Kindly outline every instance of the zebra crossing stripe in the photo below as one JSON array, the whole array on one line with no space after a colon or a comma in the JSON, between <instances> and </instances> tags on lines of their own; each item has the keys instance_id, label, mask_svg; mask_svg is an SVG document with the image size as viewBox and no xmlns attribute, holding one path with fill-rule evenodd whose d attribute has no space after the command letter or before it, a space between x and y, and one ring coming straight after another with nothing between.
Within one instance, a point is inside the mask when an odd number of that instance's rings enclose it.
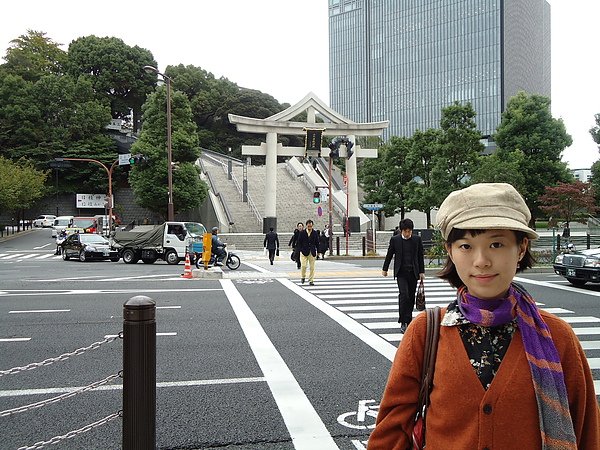
<instances>
[{"instance_id":1,"label":"zebra crossing stripe","mask_svg":"<svg viewBox=\"0 0 600 450\"><path fill-rule=\"evenodd\" d=\"M53 257L54 256L59 257L61 257L53 254L44 254L46 255L41 255L36 259L45 259Z\"/></svg>"},{"instance_id":2,"label":"zebra crossing stripe","mask_svg":"<svg viewBox=\"0 0 600 450\"><path fill-rule=\"evenodd\" d=\"M18 253L16 254L10 254L6 256L1 257L0 259L4 260L15 259L15 258L23 256L23 254L18 254Z\"/></svg>"}]
</instances>

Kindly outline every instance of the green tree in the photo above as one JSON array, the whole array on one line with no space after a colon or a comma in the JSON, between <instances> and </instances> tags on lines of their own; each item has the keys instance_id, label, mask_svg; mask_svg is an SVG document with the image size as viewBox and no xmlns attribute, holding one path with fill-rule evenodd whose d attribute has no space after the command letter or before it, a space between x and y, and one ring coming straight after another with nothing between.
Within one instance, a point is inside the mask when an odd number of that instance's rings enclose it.
<instances>
[{"instance_id":1,"label":"green tree","mask_svg":"<svg viewBox=\"0 0 600 450\"><path fill-rule=\"evenodd\" d=\"M585 223L589 214L593 214L598 209L595 205L595 201L593 189L590 184L579 181L571 183L563 183L559 182L556 186L550 186L546 187L545 192L539 199L540 209L555 219L564 219L568 226L571 222L576 221Z\"/></svg>"},{"instance_id":2,"label":"green tree","mask_svg":"<svg viewBox=\"0 0 600 450\"><path fill-rule=\"evenodd\" d=\"M38 171L31 162L24 159L15 162L0 156L0 210L11 212L18 212L30 207L40 198L45 194L45 182L48 175L48 171Z\"/></svg>"},{"instance_id":3,"label":"green tree","mask_svg":"<svg viewBox=\"0 0 600 450\"><path fill-rule=\"evenodd\" d=\"M476 113L470 103L463 105L456 101L453 105L443 108L440 124L439 145L439 151L435 166L432 171L434 175L433 179L434 187L443 199L452 191L462 188L467 182L467 177L476 170L479 162L479 155L485 149L481 141L481 134L477 129L475 121Z\"/></svg>"},{"instance_id":4,"label":"green tree","mask_svg":"<svg viewBox=\"0 0 600 450\"><path fill-rule=\"evenodd\" d=\"M382 203L384 208L376 212L378 218L379 230L383 230L385 213L387 206L386 201L389 197L389 189L384 185L385 159L385 148L380 148L378 158L364 160L359 162L357 168L357 173L358 181L362 186L364 193L364 203Z\"/></svg>"},{"instance_id":5,"label":"green tree","mask_svg":"<svg viewBox=\"0 0 600 450\"><path fill-rule=\"evenodd\" d=\"M552 117L550 109L550 98L538 95L531 95L521 92L510 99L494 138L498 145L498 151L502 156L507 152L521 151L523 155L523 159L520 171L526 175L524 187L520 192L523 196L532 214L530 226L535 226L535 220L540 214L538 199L544 193L546 186L553 186L560 182L572 182L572 177L567 168L566 164L561 161L561 152L572 143L571 136L567 134L563 121Z\"/></svg>"},{"instance_id":6,"label":"green tree","mask_svg":"<svg viewBox=\"0 0 600 450\"><path fill-rule=\"evenodd\" d=\"M46 33L39 31L28 30L26 34L19 37L11 41L5 57L6 63L1 66L4 71L11 74L21 76L24 80L34 82L40 79L42 76L51 74L56 75L62 75L67 58L67 53L60 49L58 44L46 36Z\"/></svg>"},{"instance_id":7,"label":"green tree","mask_svg":"<svg viewBox=\"0 0 600 450\"><path fill-rule=\"evenodd\" d=\"M591 181L595 194L596 200L596 204L600 206L600 159L594 162L591 168L591 172L592 176ZM592 137L594 141L598 146L600 152L600 114L597 114L594 116L596 124L597 125L589 130Z\"/></svg>"},{"instance_id":8,"label":"green tree","mask_svg":"<svg viewBox=\"0 0 600 450\"><path fill-rule=\"evenodd\" d=\"M166 87L160 86L156 92L150 95L143 107L143 116L144 124L139 138L132 147L132 153L140 153L148 158L147 164L132 167L129 176L129 181L134 191L137 203L167 218L168 188L166 117ZM184 212L201 205L208 194L208 187L199 177L199 170L194 164L200 153L196 132L196 127L192 119L192 113L186 96L177 91L172 94L172 157L174 163L173 172L173 200L175 212Z\"/></svg>"},{"instance_id":9,"label":"green tree","mask_svg":"<svg viewBox=\"0 0 600 450\"><path fill-rule=\"evenodd\" d=\"M595 114L594 118L595 118L596 125L589 130L590 134L591 134L594 141L595 142L600 145L600 114Z\"/></svg>"},{"instance_id":10,"label":"green tree","mask_svg":"<svg viewBox=\"0 0 600 450\"><path fill-rule=\"evenodd\" d=\"M219 152L227 152L227 148L232 148L232 156L240 158L242 144L255 145L260 144L262 138L256 134L246 133L239 133L234 125L230 124L228 118L228 113L258 118L265 118L283 110L285 106L280 104L271 96L256 90L242 88L225 78L216 79L213 74L195 66L168 66L165 73L173 79L173 86L178 90L183 92L189 99L194 121L198 127L199 145L204 148ZM285 145L303 146L303 141L296 136L290 137L281 135L279 139Z\"/></svg>"},{"instance_id":11,"label":"green tree","mask_svg":"<svg viewBox=\"0 0 600 450\"><path fill-rule=\"evenodd\" d=\"M427 227L431 227L431 210L440 204L442 198L434 183L434 169L440 156L440 131L435 129L428 129L424 131L416 130L412 137L412 145L407 156L407 162L412 174L408 188L408 196L407 205L411 208L426 213Z\"/></svg>"},{"instance_id":12,"label":"green tree","mask_svg":"<svg viewBox=\"0 0 600 450\"><path fill-rule=\"evenodd\" d=\"M117 37L97 37L92 35L75 39L69 46L67 68L68 73L75 79L81 76L88 78L100 99L109 99L112 117L126 119L133 110L133 128L137 131L138 122L141 115L141 106L145 102L146 96L152 92L158 75L144 72L143 67L147 65L156 67L157 65L150 51L137 46L130 47Z\"/></svg>"},{"instance_id":13,"label":"green tree","mask_svg":"<svg viewBox=\"0 0 600 450\"><path fill-rule=\"evenodd\" d=\"M519 150L515 150L511 152L496 152L487 156L481 156L481 162L479 166L472 175L471 180L474 183L498 183L500 182L512 184L520 193L524 189L526 176L522 170L524 159L523 153Z\"/></svg>"},{"instance_id":14,"label":"green tree","mask_svg":"<svg viewBox=\"0 0 600 450\"><path fill-rule=\"evenodd\" d=\"M393 136L384 146L388 149L383 159L384 169L385 184L387 188L387 198L385 201L387 215L393 215L399 212L402 220L404 219L406 212L410 210L407 206L407 196L408 198L407 186L414 176L408 160L408 156L413 142L410 138Z\"/></svg>"}]
</instances>

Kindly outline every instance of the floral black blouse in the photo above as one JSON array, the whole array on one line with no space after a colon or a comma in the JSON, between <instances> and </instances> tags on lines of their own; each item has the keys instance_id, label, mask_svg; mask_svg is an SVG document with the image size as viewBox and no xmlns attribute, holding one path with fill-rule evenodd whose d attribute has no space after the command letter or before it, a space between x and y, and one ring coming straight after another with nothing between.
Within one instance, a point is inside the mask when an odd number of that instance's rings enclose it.
<instances>
[{"instance_id":1,"label":"floral black blouse","mask_svg":"<svg viewBox=\"0 0 600 450\"><path fill-rule=\"evenodd\" d=\"M516 318L512 321L506 324L495 327L486 327L469 322L464 316L458 307L458 303L456 299L449 305L441 323L442 326L457 326L468 356L473 367L483 387L487 390L499 368L501 362L505 354L517 327Z\"/></svg>"}]
</instances>

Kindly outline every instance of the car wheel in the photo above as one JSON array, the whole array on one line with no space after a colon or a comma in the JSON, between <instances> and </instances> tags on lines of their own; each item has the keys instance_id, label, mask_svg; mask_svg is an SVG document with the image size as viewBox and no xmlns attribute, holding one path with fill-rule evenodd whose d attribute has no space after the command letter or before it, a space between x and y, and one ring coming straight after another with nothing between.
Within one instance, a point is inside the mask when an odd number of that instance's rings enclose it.
<instances>
[{"instance_id":1,"label":"car wheel","mask_svg":"<svg viewBox=\"0 0 600 450\"><path fill-rule=\"evenodd\" d=\"M87 260L87 258L84 250L82 249L79 254L79 260L82 262L86 262Z\"/></svg>"},{"instance_id":2,"label":"car wheel","mask_svg":"<svg viewBox=\"0 0 600 450\"><path fill-rule=\"evenodd\" d=\"M62 259L65 261L69 260L69 256L68 256L66 251L64 248L62 251Z\"/></svg>"},{"instance_id":3,"label":"car wheel","mask_svg":"<svg viewBox=\"0 0 600 450\"><path fill-rule=\"evenodd\" d=\"M123 262L127 264L134 264L138 262L138 260L135 256L135 252L131 249L125 249L122 254Z\"/></svg>"},{"instance_id":4,"label":"car wheel","mask_svg":"<svg viewBox=\"0 0 600 450\"><path fill-rule=\"evenodd\" d=\"M175 250L170 250L166 253L165 257L165 261L170 265L177 265L179 262L179 258Z\"/></svg>"},{"instance_id":5,"label":"car wheel","mask_svg":"<svg viewBox=\"0 0 600 450\"><path fill-rule=\"evenodd\" d=\"M567 279L573 286L580 287L584 286L587 282L586 280L577 279L571 278L567 278Z\"/></svg>"}]
</instances>

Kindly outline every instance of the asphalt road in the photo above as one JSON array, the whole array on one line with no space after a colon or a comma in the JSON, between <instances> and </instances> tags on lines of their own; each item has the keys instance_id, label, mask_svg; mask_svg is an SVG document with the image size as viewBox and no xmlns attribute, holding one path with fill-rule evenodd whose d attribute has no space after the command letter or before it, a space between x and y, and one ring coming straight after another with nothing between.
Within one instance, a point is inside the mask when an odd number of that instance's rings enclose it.
<instances>
[{"instance_id":1,"label":"asphalt road","mask_svg":"<svg viewBox=\"0 0 600 450\"><path fill-rule=\"evenodd\" d=\"M381 260L363 259L318 261L316 286L300 286L294 263L282 257L271 267L263 255L241 255L243 264L234 278L182 280L183 265L169 266L164 263L127 265L123 263L63 261L56 256L48 228L0 242L0 371L55 357L100 341L122 330L123 304L134 295L147 295L157 302L157 447L163 449L364 449L397 344L401 338L396 321L395 283L380 276ZM122 341L118 339L51 365L0 377L0 412L48 399L116 374L122 369ZM117 379L102 388L0 419L1 448L17 448L60 436L118 412L122 406L121 379ZM600 286L572 287L567 282L547 271L528 274L520 278L535 298L572 324L585 347L595 377L596 390L600 392ZM120 449L122 420L118 418L60 443L59 449ZM454 292L428 272L426 283L429 305L448 303Z\"/></svg>"}]
</instances>

